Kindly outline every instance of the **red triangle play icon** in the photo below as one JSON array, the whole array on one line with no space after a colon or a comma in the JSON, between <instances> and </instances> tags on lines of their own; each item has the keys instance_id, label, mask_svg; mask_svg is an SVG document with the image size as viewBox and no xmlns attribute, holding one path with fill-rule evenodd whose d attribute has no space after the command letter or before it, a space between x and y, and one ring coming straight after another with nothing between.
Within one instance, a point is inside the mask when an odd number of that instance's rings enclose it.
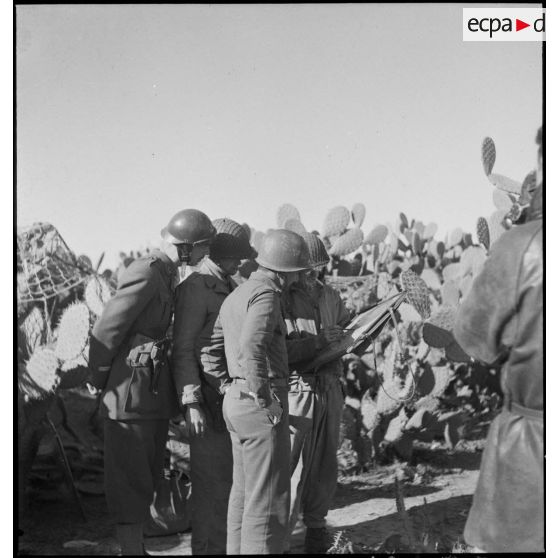
<instances>
[{"instance_id":1,"label":"red triangle play icon","mask_svg":"<svg viewBox=\"0 0 558 558\"><path fill-rule=\"evenodd\" d=\"M530 26L530 24L526 23L525 22L521 20L516 18L516 31L519 31L526 28Z\"/></svg>"}]
</instances>

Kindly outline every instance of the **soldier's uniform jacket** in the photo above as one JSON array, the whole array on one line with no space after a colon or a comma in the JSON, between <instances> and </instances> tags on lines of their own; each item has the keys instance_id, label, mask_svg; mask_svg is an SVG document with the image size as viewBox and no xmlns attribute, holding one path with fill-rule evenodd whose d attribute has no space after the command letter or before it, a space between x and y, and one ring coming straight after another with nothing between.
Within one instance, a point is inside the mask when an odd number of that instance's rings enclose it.
<instances>
[{"instance_id":1,"label":"soldier's uniform jacket","mask_svg":"<svg viewBox=\"0 0 558 558\"><path fill-rule=\"evenodd\" d=\"M502 235L492 248L483 269L474 281L470 292L459 309L454 328L455 338L468 354L486 363L503 362L501 379L502 389L505 395L504 409L491 426L486 443L478 485L465 531L466 542L489 552L526 552L543 551L544 504L543 475L543 278L542 221L536 220L516 227Z\"/></svg>"},{"instance_id":2,"label":"soldier's uniform jacket","mask_svg":"<svg viewBox=\"0 0 558 558\"><path fill-rule=\"evenodd\" d=\"M210 412L217 403L222 384L221 379L211 374L206 374L201 363L201 351L209 345L216 320L224 300L238 285L229 277L225 277L218 266L208 258L201 264L199 272L192 273L186 280L177 287L173 336L172 366L177 392L182 404L198 403L208 405ZM223 369L222 380L227 380L228 376Z\"/></svg>"},{"instance_id":3,"label":"soldier's uniform jacket","mask_svg":"<svg viewBox=\"0 0 558 558\"><path fill-rule=\"evenodd\" d=\"M157 250L148 256L133 261L123 273L117 290L113 298L107 302L102 315L93 328L90 345L89 360L93 385L102 390L100 412L102 416L117 420L152 420L170 418L178 413L176 393L167 357L163 360L157 386L157 395L151 392L152 371L147 367L131 368L126 359L137 341L159 340L164 338L170 325L173 303L173 282L177 269L165 254ZM111 367L106 371L98 370L104 367Z\"/></svg>"},{"instance_id":4,"label":"soldier's uniform jacket","mask_svg":"<svg viewBox=\"0 0 558 558\"><path fill-rule=\"evenodd\" d=\"M282 294L282 309L288 333L287 344L290 373L295 374L304 370L306 366L317 354L316 344L314 340L320 329L337 325L342 327L349 321L350 314L337 291L317 280L318 290L317 301L313 299L303 288L296 284ZM342 376L342 365L340 358L320 366L319 374L330 373L338 376Z\"/></svg>"},{"instance_id":5,"label":"soldier's uniform jacket","mask_svg":"<svg viewBox=\"0 0 558 558\"><path fill-rule=\"evenodd\" d=\"M276 278L262 270L253 273L246 282L236 288L224 301L215 325L210 345L204 348L201 355L201 360L206 373L222 376L227 367L230 378L242 378L247 380L248 389L256 394L267 406L272 402L271 380L286 380L288 376L288 360L285 340L286 328L282 316L280 302L280 288Z\"/></svg>"}]
</instances>

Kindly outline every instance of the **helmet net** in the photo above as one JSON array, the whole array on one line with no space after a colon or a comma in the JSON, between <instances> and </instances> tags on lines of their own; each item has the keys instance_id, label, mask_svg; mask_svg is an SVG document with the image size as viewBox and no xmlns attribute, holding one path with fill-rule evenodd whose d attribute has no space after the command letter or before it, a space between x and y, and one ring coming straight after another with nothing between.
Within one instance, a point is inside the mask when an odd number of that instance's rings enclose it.
<instances>
[{"instance_id":1,"label":"helmet net","mask_svg":"<svg viewBox=\"0 0 558 558\"><path fill-rule=\"evenodd\" d=\"M31 226L17 229L17 279L18 299L21 303L49 299L67 291L86 281L91 272L85 269L84 265L79 262L74 254L68 247L56 228L49 223L36 223Z\"/></svg>"}]
</instances>

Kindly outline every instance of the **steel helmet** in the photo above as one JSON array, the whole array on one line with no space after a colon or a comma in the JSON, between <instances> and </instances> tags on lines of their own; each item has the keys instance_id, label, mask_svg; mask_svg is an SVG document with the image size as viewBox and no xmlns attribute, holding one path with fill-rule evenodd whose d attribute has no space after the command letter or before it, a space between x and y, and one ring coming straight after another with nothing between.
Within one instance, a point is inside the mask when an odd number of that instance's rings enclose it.
<instances>
[{"instance_id":1,"label":"steel helmet","mask_svg":"<svg viewBox=\"0 0 558 558\"><path fill-rule=\"evenodd\" d=\"M291 231L285 229L269 230L262 239L258 257L256 258L256 262L261 266L277 272L292 272L306 270L311 268L310 257L307 244L301 236Z\"/></svg>"},{"instance_id":2,"label":"steel helmet","mask_svg":"<svg viewBox=\"0 0 558 558\"><path fill-rule=\"evenodd\" d=\"M305 233L300 236L302 236L309 248L310 260L311 267L320 267L328 264L330 260L330 257L321 239L315 233Z\"/></svg>"},{"instance_id":3,"label":"steel helmet","mask_svg":"<svg viewBox=\"0 0 558 558\"><path fill-rule=\"evenodd\" d=\"M205 213L195 209L186 209L179 212L173 216L166 227L161 230L161 235L164 240L173 244L189 244L193 245L211 241L215 235L215 228Z\"/></svg>"},{"instance_id":4,"label":"steel helmet","mask_svg":"<svg viewBox=\"0 0 558 558\"><path fill-rule=\"evenodd\" d=\"M210 258L215 259L228 258L249 259L256 257L257 253L250 244L250 240L245 228L234 220L227 218L222 218L212 221L216 231L216 235L210 247Z\"/></svg>"}]
</instances>

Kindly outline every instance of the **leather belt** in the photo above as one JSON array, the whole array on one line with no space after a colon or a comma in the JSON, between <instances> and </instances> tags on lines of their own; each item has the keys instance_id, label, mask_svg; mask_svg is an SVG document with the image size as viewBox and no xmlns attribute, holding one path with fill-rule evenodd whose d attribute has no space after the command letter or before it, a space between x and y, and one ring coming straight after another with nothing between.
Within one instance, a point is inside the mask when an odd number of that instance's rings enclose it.
<instances>
[{"instance_id":1,"label":"leather belt","mask_svg":"<svg viewBox=\"0 0 558 558\"><path fill-rule=\"evenodd\" d=\"M268 380L271 387L287 387L288 383L287 379L279 378L271 378ZM247 380L243 378L232 378L232 383L241 384L246 384Z\"/></svg>"}]
</instances>

